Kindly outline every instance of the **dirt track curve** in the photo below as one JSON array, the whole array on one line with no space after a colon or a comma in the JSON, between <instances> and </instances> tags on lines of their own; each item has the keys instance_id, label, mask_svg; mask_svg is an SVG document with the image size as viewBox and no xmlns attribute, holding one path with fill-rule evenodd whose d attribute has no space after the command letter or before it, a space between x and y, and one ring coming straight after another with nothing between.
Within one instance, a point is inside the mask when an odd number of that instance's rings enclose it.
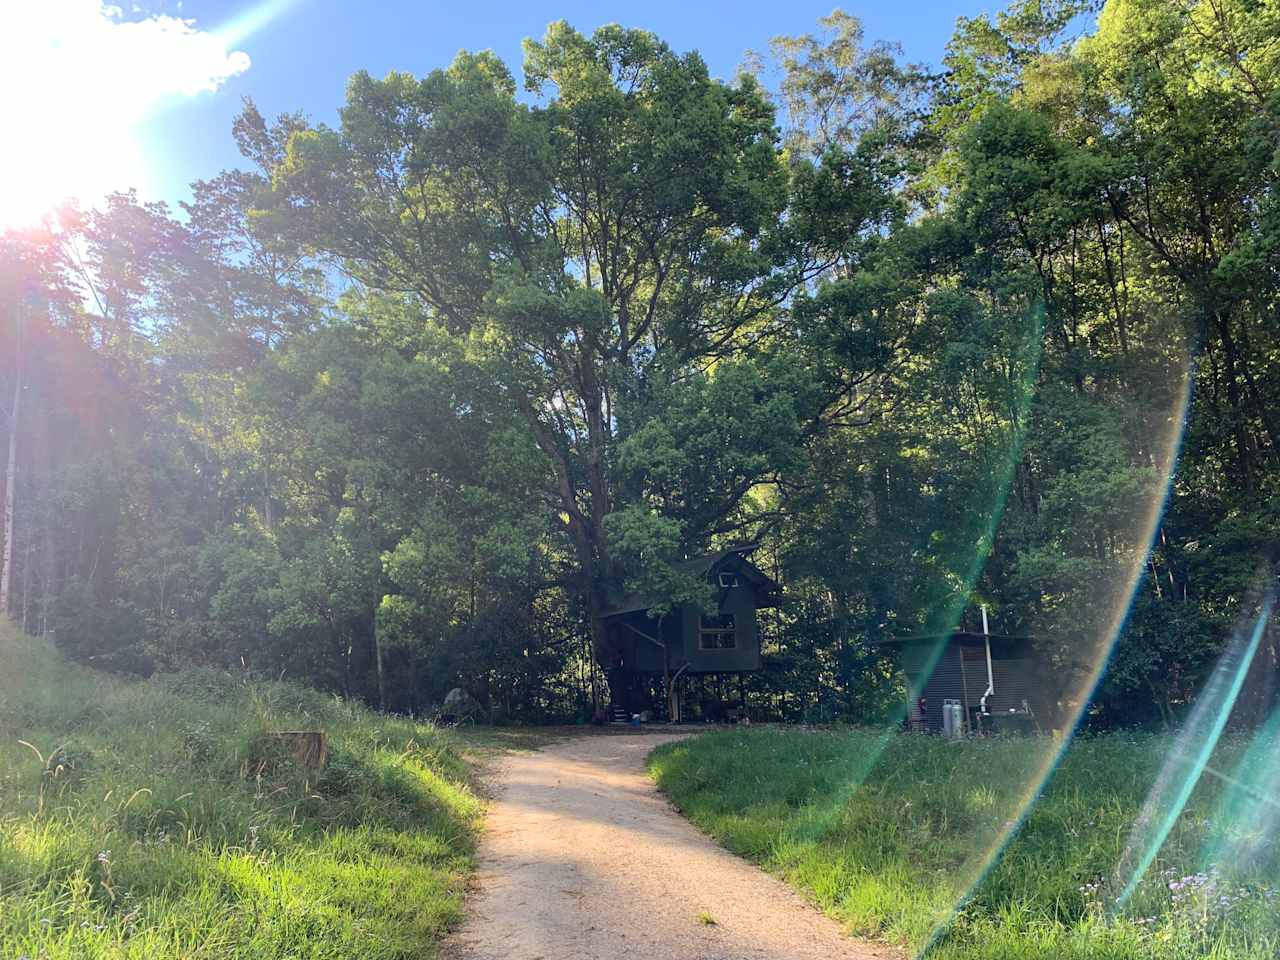
<instances>
[{"instance_id":1,"label":"dirt track curve","mask_svg":"<svg viewBox=\"0 0 1280 960\"><path fill-rule=\"evenodd\" d=\"M847 938L836 925L776 879L716 846L672 809L645 774L644 759L653 748L679 735L589 735L554 744L536 752L505 757L496 773L495 793L479 855L478 887L468 901L468 918L446 946L445 955L453 960L683 960L886 960L892 952Z\"/></svg>"}]
</instances>

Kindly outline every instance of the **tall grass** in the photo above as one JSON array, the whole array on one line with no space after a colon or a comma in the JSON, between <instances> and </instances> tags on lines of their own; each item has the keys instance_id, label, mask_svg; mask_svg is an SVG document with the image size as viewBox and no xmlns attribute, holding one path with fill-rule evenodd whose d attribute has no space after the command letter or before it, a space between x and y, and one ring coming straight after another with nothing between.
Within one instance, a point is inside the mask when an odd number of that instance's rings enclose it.
<instances>
[{"instance_id":1,"label":"tall grass","mask_svg":"<svg viewBox=\"0 0 1280 960\"><path fill-rule=\"evenodd\" d=\"M208 671L138 682L119 681L63 662L49 647L0 627L0 863L0 958L67 958L368 958L372 960L430 956L442 932L458 918L481 804L469 786L468 770L449 736L429 726L380 717L330 697L284 684L254 684ZM248 762L256 736L269 729L322 728L330 737L331 761L311 779L295 771L256 776Z\"/></svg>"},{"instance_id":2,"label":"tall grass","mask_svg":"<svg viewBox=\"0 0 1280 960\"><path fill-rule=\"evenodd\" d=\"M1042 794L1032 793L1024 821L1021 803L1050 744L1037 739L950 742L937 738L860 731L820 732L760 728L715 733L657 749L649 761L658 783L685 814L725 845L775 871L856 933L901 943L933 957L975 960L982 958L1274 958L1280 945L1280 918L1276 911L1280 850L1269 839L1261 844L1262 855L1245 864L1204 864L1203 852L1243 825L1215 819L1219 789L1214 781L1198 786L1133 898L1117 911L1115 875L1135 821L1170 746L1169 738L1151 735L1106 735L1075 741ZM1242 751L1239 743L1220 746L1216 761L1229 770Z\"/></svg>"}]
</instances>

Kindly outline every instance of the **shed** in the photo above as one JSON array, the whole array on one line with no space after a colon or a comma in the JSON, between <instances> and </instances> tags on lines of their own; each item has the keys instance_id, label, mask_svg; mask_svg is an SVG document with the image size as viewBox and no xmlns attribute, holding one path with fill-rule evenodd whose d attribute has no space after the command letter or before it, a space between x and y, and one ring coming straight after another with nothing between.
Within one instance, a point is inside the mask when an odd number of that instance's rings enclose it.
<instances>
[{"instance_id":1,"label":"shed","mask_svg":"<svg viewBox=\"0 0 1280 960\"><path fill-rule=\"evenodd\" d=\"M687 674L731 674L759 670L762 662L757 610L777 606L782 598L779 585L748 559L755 546L731 548L680 563L683 573L706 578L713 590L714 610L704 611L692 605L682 606L659 618L648 615L660 598L636 594L627 595L608 607L602 616L616 660L608 673L614 712L634 713L652 706L645 688L655 676L666 679L670 714L679 713L671 679Z\"/></svg>"},{"instance_id":2,"label":"shed","mask_svg":"<svg viewBox=\"0 0 1280 960\"><path fill-rule=\"evenodd\" d=\"M961 703L967 730L1029 729L1034 725L1036 713L1042 709L1044 685L1038 673L1042 668L1030 638L955 631L950 633L886 638L875 642L880 646L895 648L908 685L907 722L911 730L940 733L944 731L943 704L950 699Z\"/></svg>"}]
</instances>

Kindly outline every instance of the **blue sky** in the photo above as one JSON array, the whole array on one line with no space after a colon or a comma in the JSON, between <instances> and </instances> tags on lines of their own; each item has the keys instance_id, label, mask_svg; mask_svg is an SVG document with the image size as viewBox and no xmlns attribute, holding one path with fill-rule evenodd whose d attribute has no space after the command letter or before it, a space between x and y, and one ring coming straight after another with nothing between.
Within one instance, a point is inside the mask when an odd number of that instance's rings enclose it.
<instances>
[{"instance_id":1,"label":"blue sky","mask_svg":"<svg viewBox=\"0 0 1280 960\"><path fill-rule=\"evenodd\" d=\"M459 49L493 49L519 73L521 39L541 35L547 23L562 18L585 32L610 21L651 30L681 51L698 49L716 75L731 78L747 49L763 50L772 36L810 32L838 0L795 0L733 3L722 0L651 0L647 3L572 0L140 0L19 0L6 37L0 33L0 83L34 93L0 102L0 123L26 131L25 149L0 160L0 225L51 192L74 193L91 204L108 188L138 187L144 199L180 200L187 196L186 184L240 163L229 132L243 96L251 96L268 116L299 109L318 121L334 121L348 75L361 68L379 77L392 69L421 74L448 63ZM973 16L990 9L973 0L880 1L872 5L843 4L863 20L869 39L901 42L908 60L938 63L959 15Z\"/></svg>"},{"instance_id":2,"label":"blue sky","mask_svg":"<svg viewBox=\"0 0 1280 960\"><path fill-rule=\"evenodd\" d=\"M252 97L267 115L300 108L317 120L332 121L343 97L345 78L360 68L380 76L393 69L421 74L448 63L459 49L492 49L518 69L522 38L540 35L548 22L562 18L585 32L610 21L654 31L678 50L698 49L716 75L731 77L748 48L763 49L772 35L807 32L835 5L833 0L795 0L749 3L654 0L645 3L557 0L553 2L396 0L297 0L234 45L248 54L253 65L211 94L202 94L156 112L142 130L152 187L170 201L185 194L185 183L239 162L228 131L244 94ZM862 18L869 38L899 41L910 60L938 62L958 15L973 15L987 8L962 0L915 0L844 8ZM174 3L151 8L194 19L200 29L217 31L253 12L253 5L219 0L185 0L179 13Z\"/></svg>"}]
</instances>

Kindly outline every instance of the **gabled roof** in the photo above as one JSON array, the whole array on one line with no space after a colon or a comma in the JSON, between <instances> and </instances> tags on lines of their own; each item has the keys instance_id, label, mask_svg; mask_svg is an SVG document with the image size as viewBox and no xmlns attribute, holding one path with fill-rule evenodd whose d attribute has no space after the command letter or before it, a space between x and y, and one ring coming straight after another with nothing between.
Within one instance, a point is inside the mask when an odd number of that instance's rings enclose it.
<instances>
[{"instance_id":1,"label":"gabled roof","mask_svg":"<svg viewBox=\"0 0 1280 960\"><path fill-rule=\"evenodd\" d=\"M776 606L781 599L781 586L746 558L759 547L758 543L723 549L717 552L680 561L674 564L677 570L691 576L701 576L709 579L731 561L736 561L732 565L752 582L760 599L758 607ZM651 594L632 593L621 598L603 611L602 616L606 618L647 610L659 603L662 598Z\"/></svg>"}]
</instances>

